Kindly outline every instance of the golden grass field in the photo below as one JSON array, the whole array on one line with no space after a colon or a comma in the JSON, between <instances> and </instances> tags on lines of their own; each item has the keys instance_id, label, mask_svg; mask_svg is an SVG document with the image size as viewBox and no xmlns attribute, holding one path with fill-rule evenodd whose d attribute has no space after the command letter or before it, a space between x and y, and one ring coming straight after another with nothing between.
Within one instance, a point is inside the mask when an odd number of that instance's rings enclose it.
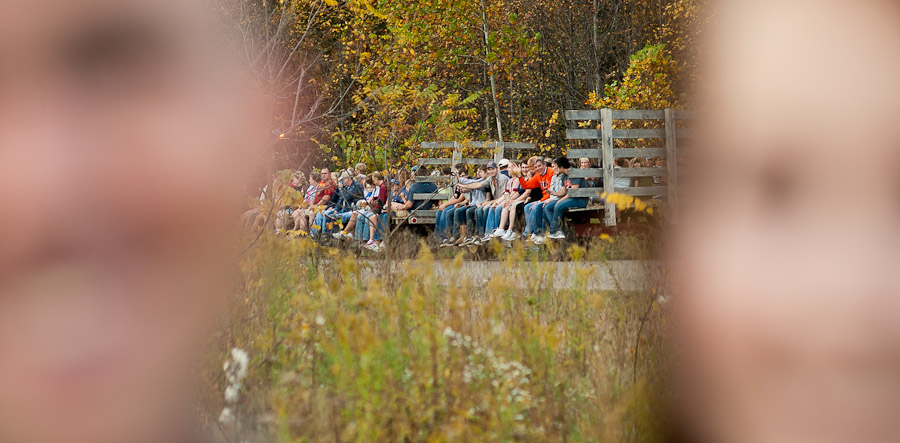
<instances>
[{"instance_id":1,"label":"golden grass field","mask_svg":"<svg viewBox=\"0 0 900 443\"><path fill-rule=\"evenodd\" d=\"M207 388L202 410L210 426L233 441L430 441L655 441L660 431L657 370L661 365L664 316L656 291L588 290L612 240L568 249L572 269L564 289L553 289L554 270L528 254L520 247L498 252L506 272L478 281L453 276L463 263L461 253L441 264L451 272L434 273L435 256L423 246L417 258L390 265L386 259L365 260L334 248L323 248L306 239L287 240L266 235L242 260L240 281L225 324L200 375ZM222 396L227 384L221 365L234 347L249 354L248 374L239 387L239 399L226 402ZM219 420L220 411L228 406L232 420Z\"/></svg>"}]
</instances>

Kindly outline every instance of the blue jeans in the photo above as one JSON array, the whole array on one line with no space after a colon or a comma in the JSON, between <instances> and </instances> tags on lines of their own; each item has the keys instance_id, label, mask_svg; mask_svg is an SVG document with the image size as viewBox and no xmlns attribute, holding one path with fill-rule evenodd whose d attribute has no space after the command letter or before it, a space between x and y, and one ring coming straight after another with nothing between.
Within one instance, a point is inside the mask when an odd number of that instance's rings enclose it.
<instances>
[{"instance_id":1,"label":"blue jeans","mask_svg":"<svg viewBox=\"0 0 900 443\"><path fill-rule=\"evenodd\" d=\"M468 235L483 235L485 222L483 208L479 208L474 206L466 206L468 207L459 208L455 213L455 217L456 221L455 226L460 226L466 223Z\"/></svg>"},{"instance_id":2,"label":"blue jeans","mask_svg":"<svg viewBox=\"0 0 900 443\"><path fill-rule=\"evenodd\" d=\"M532 202L525 205L524 211L526 219L526 226L523 235L536 234L543 231L543 213L542 209L544 202L540 201Z\"/></svg>"},{"instance_id":3,"label":"blue jeans","mask_svg":"<svg viewBox=\"0 0 900 443\"><path fill-rule=\"evenodd\" d=\"M369 211L359 215L356 223L354 238L358 240L368 240L372 229L374 229L374 240L378 241L382 240L388 226L388 214L384 213L376 215L376 224L374 227L368 218L373 212Z\"/></svg>"},{"instance_id":4,"label":"blue jeans","mask_svg":"<svg viewBox=\"0 0 900 443\"><path fill-rule=\"evenodd\" d=\"M376 241L380 241L384 239L387 235L387 229L389 229L389 214L386 212L376 215L376 221L377 225L374 238Z\"/></svg>"},{"instance_id":5,"label":"blue jeans","mask_svg":"<svg viewBox=\"0 0 900 443\"><path fill-rule=\"evenodd\" d=\"M475 235L482 236L485 234L486 223L487 215L487 209L483 207L479 207L474 209L474 219L475 227L474 231Z\"/></svg>"},{"instance_id":6,"label":"blue jeans","mask_svg":"<svg viewBox=\"0 0 900 443\"><path fill-rule=\"evenodd\" d=\"M358 214L354 232L354 239L367 241L369 237L369 229L370 229L368 217L372 212L367 210L357 211L357 215Z\"/></svg>"},{"instance_id":7,"label":"blue jeans","mask_svg":"<svg viewBox=\"0 0 900 443\"><path fill-rule=\"evenodd\" d=\"M485 211L486 215L485 226L485 233L490 233L497 229L499 225L500 220L501 216L502 206L501 207L491 208L487 208Z\"/></svg>"},{"instance_id":8,"label":"blue jeans","mask_svg":"<svg viewBox=\"0 0 900 443\"><path fill-rule=\"evenodd\" d=\"M451 205L444 209L437 209L435 219L436 223L435 228L435 233L438 239L442 240L447 238L447 213L455 209L455 205Z\"/></svg>"},{"instance_id":9,"label":"blue jeans","mask_svg":"<svg viewBox=\"0 0 900 443\"><path fill-rule=\"evenodd\" d=\"M468 217L466 215L472 207L470 206L458 206L453 212L453 220L451 223L453 226L453 236L456 237L459 233L459 227L465 224ZM471 232L468 233L471 234Z\"/></svg>"},{"instance_id":10,"label":"blue jeans","mask_svg":"<svg viewBox=\"0 0 900 443\"><path fill-rule=\"evenodd\" d=\"M349 211L339 213L337 209L331 208L317 214L314 220L313 226L310 229L310 235L314 235L320 231L324 234L328 234L337 230L336 224L334 222L337 220L343 220L346 213L346 217L349 221Z\"/></svg>"},{"instance_id":11,"label":"blue jeans","mask_svg":"<svg viewBox=\"0 0 900 443\"><path fill-rule=\"evenodd\" d=\"M548 204L544 206L545 217L548 221L550 233L560 231L562 217L565 211L574 208L582 208L586 207L588 203L587 199L575 198L568 198L561 201L553 202L553 205Z\"/></svg>"}]
</instances>

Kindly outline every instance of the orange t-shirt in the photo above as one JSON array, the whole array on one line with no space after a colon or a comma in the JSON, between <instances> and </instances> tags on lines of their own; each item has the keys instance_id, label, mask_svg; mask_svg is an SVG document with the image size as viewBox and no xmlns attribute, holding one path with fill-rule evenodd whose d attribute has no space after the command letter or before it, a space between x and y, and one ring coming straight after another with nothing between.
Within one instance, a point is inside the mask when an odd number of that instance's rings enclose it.
<instances>
[{"instance_id":1,"label":"orange t-shirt","mask_svg":"<svg viewBox=\"0 0 900 443\"><path fill-rule=\"evenodd\" d=\"M536 174L530 179L526 181L523 177L519 177L519 183L523 189L529 189L540 188L542 191L542 196L541 201L545 201L550 197L549 190L550 183L554 174L553 168L547 167L545 173L541 175Z\"/></svg>"}]
</instances>

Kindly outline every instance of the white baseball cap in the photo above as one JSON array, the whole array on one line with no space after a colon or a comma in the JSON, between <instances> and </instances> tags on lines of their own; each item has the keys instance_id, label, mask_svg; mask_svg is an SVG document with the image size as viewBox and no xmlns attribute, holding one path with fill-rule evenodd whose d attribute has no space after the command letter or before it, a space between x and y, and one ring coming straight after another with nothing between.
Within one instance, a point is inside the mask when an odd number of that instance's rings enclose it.
<instances>
[{"instance_id":1,"label":"white baseball cap","mask_svg":"<svg viewBox=\"0 0 900 443\"><path fill-rule=\"evenodd\" d=\"M499 167L508 167L510 163L510 161L509 160L504 158L505 159L501 159L498 163Z\"/></svg>"}]
</instances>

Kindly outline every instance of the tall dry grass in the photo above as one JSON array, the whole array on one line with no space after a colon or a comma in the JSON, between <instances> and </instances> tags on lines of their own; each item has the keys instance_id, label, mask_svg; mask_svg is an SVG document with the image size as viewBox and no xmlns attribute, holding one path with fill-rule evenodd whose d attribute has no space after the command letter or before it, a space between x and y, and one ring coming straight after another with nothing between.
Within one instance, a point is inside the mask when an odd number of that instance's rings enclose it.
<instances>
[{"instance_id":1,"label":"tall dry grass","mask_svg":"<svg viewBox=\"0 0 900 443\"><path fill-rule=\"evenodd\" d=\"M660 436L655 369L660 361L664 319L655 291L591 290L604 267L603 248L572 247L566 277L556 275L560 268L536 260L520 248L498 252L507 272L476 282L464 277L462 254L441 264L450 272L435 273L437 259L423 246L417 259L389 264L382 259L367 260L302 239L289 240L266 236L242 261L242 280L227 323L218 338L217 348L202 374L208 388L203 410L209 424L229 440L260 441L654 441ZM226 405L221 395L226 386L221 364L234 346L250 354L249 368L237 401ZM218 421L219 412L228 405L235 420ZM554 288L554 278L569 278L565 288Z\"/></svg>"}]
</instances>

